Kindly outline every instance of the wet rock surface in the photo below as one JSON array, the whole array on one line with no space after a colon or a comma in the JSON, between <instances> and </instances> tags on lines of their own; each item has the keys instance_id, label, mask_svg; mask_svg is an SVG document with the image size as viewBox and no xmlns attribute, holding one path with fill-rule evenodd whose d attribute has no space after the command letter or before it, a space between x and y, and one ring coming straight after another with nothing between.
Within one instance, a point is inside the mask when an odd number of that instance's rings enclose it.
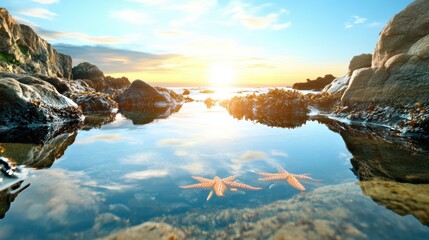
<instances>
[{"instance_id":1,"label":"wet rock surface","mask_svg":"<svg viewBox=\"0 0 429 240\"><path fill-rule=\"evenodd\" d=\"M108 113L113 111L119 106L108 94L96 92L80 92L78 93L71 93L67 95L69 97L77 104L80 106L84 114L103 113Z\"/></svg>"},{"instance_id":2,"label":"wet rock surface","mask_svg":"<svg viewBox=\"0 0 429 240\"><path fill-rule=\"evenodd\" d=\"M429 145L425 142L414 142L409 139L399 137L392 135L380 128L371 128L360 125L354 126L327 119L319 119L319 121L327 125L329 129L340 134L344 141L348 149L353 156L351 160L355 174L363 179L367 179L367 177L378 177L384 179L410 183L429 183L429 177L427 174L429 171Z\"/></svg>"},{"instance_id":3,"label":"wet rock surface","mask_svg":"<svg viewBox=\"0 0 429 240\"><path fill-rule=\"evenodd\" d=\"M73 101L59 93L52 84L35 77L26 75L0 75L0 126L14 127L19 126L23 126L31 124L43 124L68 121L79 121L83 113Z\"/></svg>"},{"instance_id":4,"label":"wet rock surface","mask_svg":"<svg viewBox=\"0 0 429 240\"><path fill-rule=\"evenodd\" d=\"M225 107L231 115L238 119L246 119L258 122L269 126L293 128L301 126L307 120L308 104L303 94L295 91L289 91L281 89L271 89L268 93L256 95L257 94L249 95L242 97L234 97L228 100L221 101L221 106Z\"/></svg>"},{"instance_id":5,"label":"wet rock surface","mask_svg":"<svg viewBox=\"0 0 429 240\"><path fill-rule=\"evenodd\" d=\"M106 76L105 79L106 82L111 88L116 89L124 89L128 88L131 84L128 78L124 77L119 78L115 78L110 76Z\"/></svg>"},{"instance_id":6,"label":"wet rock surface","mask_svg":"<svg viewBox=\"0 0 429 240\"><path fill-rule=\"evenodd\" d=\"M256 208L215 210L203 213L196 211L192 211L187 214L155 218L150 221L163 222L175 226L180 226L183 231L189 239L270 239L287 239L291 238L298 239L326 238L333 239L362 239L366 238L375 239L391 238L396 236L397 232L401 232L414 224L395 215L395 213L383 211L369 198L362 196L360 188L352 183L322 187L307 193L302 193L288 200L281 200ZM428 235L429 231L426 227L422 226L415 232L409 234L409 238L415 234ZM395 224L398 228L392 229L390 224ZM371 220L380 219L380 215L383 221Z\"/></svg>"},{"instance_id":7,"label":"wet rock surface","mask_svg":"<svg viewBox=\"0 0 429 240\"><path fill-rule=\"evenodd\" d=\"M28 26L22 24L18 24L11 16L6 9L0 7L0 71L3 71L15 73L38 74L49 76L53 76L67 79L71 77L72 61L71 57L57 52L51 45L41 38Z\"/></svg>"}]
</instances>

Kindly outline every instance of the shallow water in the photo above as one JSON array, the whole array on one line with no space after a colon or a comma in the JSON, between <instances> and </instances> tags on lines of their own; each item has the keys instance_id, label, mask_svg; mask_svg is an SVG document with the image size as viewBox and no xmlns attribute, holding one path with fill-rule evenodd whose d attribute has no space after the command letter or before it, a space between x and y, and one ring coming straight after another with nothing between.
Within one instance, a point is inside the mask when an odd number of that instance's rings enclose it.
<instances>
[{"instance_id":1,"label":"shallow water","mask_svg":"<svg viewBox=\"0 0 429 240\"><path fill-rule=\"evenodd\" d=\"M119 114L107 121L111 123L94 128L97 124L85 127L77 132L65 133L40 143L0 143L2 155L18 163L38 168L29 168L24 183L32 184L15 197L0 224L0 239L59 239L104 237L116 232L148 221L168 223L182 230L191 237L200 238L215 237L230 238L239 236L251 238L278 237L293 228L297 236L310 237L308 228L296 227L301 222L313 221L313 236L325 238L331 234L354 238L388 238L392 237L422 239L429 238L429 228L423 224L428 217L427 202L416 202L414 207L406 207L400 214L388 204L396 198L384 197L384 202L377 204L373 199L389 190L360 184L350 161L352 157L341 135L329 129L327 125L314 121L308 121L303 125L294 129L270 127L249 121L233 119L224 108L216 106L209 109L201 102L185 103L179 111L164 119L157 119L146 124L139 125ZM213 196L210 201L205 201L210 191L197 189L182 189L177 186L198 183L190 176L215 177L226 177L237 174L239 182L263 188L259 191L240 190L226 192L225 197ZM259 182L257 172L267 172L276 173L278 165L293 173L308 173L312 177L321 181L301 181L307 190L303 193L284 182ZM419 186L418 193L429 194L427 184L409 184L402 187L412 192L415 186ZM243 215L244 211L253 217L239 219L229 215ZM246 221L257 226L249 230L242 226ZM275 223L267 223L267 218L286 219ZM256 235L249 234L259 226L263 226ZM196 92L194 98L204 98ZM197 220L198 216L205 216L204 220Z\"/></svg>"}]
</instances>

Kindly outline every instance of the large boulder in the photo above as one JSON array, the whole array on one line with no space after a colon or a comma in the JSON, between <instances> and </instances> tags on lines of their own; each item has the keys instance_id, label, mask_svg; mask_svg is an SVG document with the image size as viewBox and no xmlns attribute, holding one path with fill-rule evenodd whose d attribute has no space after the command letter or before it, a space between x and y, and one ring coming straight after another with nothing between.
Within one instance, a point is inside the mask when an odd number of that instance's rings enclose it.
<instances>
[{"instance_id":1,"label":"large boulder","mask_svg":"<svg viewBox=\"0 0 429 240\"><path fill-rule=\"evenodd\" d=\"M416 0L393 18L381 32L374 54L372 61L372 67L359 70L353 72L348 89L344 93L342 100L345 104L373 103L390 105L397 104L405 105L414 103L429 104L429 1L425 0Z\"/></svg>"},{"instance_id":2,"label":"large boulder","mask_svg":"<svg viewBox=\"0 0 429 240\"><path fill-rule=\"evenodd\" d=\"M72 69L73 79L81 79L98 80L103 79L104 81L104 74L97 66L87 62L84 62L79 64Z\"/></svg>"},{"instance_id":3,"label":"large boulder","mask_svg":"<svg viewBox=\"0 0 429 240\"><path fill-rule=\"evenodd\" d=\"M161 105L166 105L170 104L170 100L164 95L159 92L154 88L148 84L141 80L135 80L130 86L129 88L115 98L119 105L119 110L132 111L138 111L147 108L148 106Z\"/></svg>"},{"instance_id":4,"label":"large boulder","mask_svg":"<svg viewBox=\"0 0 429 240\"><path fill-rule=\"evenodd\" d=\"M347 88L349 84L350 76L347 74L344 75L333 80L330 84L326 85L322 92L326 92L330 94L333 94L342 92Z\"/></svg>"},{"instance_id":5,"label":"large boulder","mask_svg":"<svg viewBox=\"0 0 429 240\"><path fill-rule=\"evenodd\" d=\"M59 53L51 47L51 45L41 38L28 26L16 22L5 8L0 8L0 71L4 71L16 73L39 74L64 78L70 78L71 74L72 60L70 56Z\"/></svg>"},{"instance_id":6,"label":"large boulder","mask_svg":"<svg viewBox=\"0 0 429 240\"><path fill-rule=\"evenodd\" d=\"M80 117L82 116L82 112L74 102L68 98L58 93L54 86L49 83L38 78L26 75L12 75L9 77L0 76L0 126L5 127L11 127L24 126L30 124L43 124L68 121L80 121Z\"/></svg>"},{"instance_id":7,"label":"large boulder","mask_svg":"<svg viewBox=\"0 0 429 240\"><path fill-rule=\"evenodd\" d=\"M356 69L371 67L372 55L373 54L362 54L353 57L349 64L349 68L348 75L351 76L354 70L358 70Z\"/></svg>"}]
</instances>

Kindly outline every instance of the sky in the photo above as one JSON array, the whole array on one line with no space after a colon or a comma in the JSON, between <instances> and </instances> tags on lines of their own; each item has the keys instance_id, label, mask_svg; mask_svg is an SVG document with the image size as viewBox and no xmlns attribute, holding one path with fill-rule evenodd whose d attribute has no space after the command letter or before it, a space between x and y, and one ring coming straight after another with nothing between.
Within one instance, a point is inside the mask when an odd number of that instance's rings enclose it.
<instances>
[{"instance_id":1,"label":"sky","mask_svg":"<svg viewBox=\"0 0 429 240\"><path fill-rule=\"evenodd\" d=\"M140 79L150 83L169 86L254 86L284 86L330 74L340 76L346 73L350 59L354 56L363 53L373 53L380 32L390 19L413 1L409 0L287 0L257 1L193 0L1 0L0 7L6 8L18 22L29 25L59 51L72 56L74 65L86 61L97 65L105 74L117 77L126 76L131 80Z\"/></svg>"}]
</instances>

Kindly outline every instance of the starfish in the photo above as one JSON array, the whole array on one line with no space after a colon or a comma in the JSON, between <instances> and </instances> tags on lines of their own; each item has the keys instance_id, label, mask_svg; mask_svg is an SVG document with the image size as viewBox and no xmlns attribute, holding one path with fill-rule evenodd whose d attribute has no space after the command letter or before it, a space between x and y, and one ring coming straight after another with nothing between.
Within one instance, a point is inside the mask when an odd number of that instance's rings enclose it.
<instances>
[{"instance_id":1,"label":"starfish","mask_svg":"<svg viewBox=\"0 0 429 240\"><path fill-rule=\"evenodd\" d=\"M258 180L263 181L282 181L286 180L290 185L304 192L305 188L298 180L299 179L307 180L320 181L307 176L310 174L293 174L288 172L284 169L282 167L278 167L278 172L280 173L256 173L258 174L265 177L266 178L261 178Z\"/></svg>"},{"instance_id":2,"label":"starfish","mask_svg":"<svg viewBox=\"0 0 429 240\"><path fill-rule=\"evenodd\" d=\"M214 177L214 179L208 179L201 177L193 176L191 177L198 181L201 183L183 186L179 186L180 188L187 189L191 189L195 188L202 189L208 189L213 188L209 194L207 198L207 202L212 196L214 191L217 196L222 197L224 196L225 189L226 191L229 185L231 191L237 191L237 188L239 188L251 190L259 190L263 189L258 187L254 187L241 183L235 182L236 177L238 176L231 176L226 178L222 178L222 179L217 176Z\"/></svg>"}]
</instances>

